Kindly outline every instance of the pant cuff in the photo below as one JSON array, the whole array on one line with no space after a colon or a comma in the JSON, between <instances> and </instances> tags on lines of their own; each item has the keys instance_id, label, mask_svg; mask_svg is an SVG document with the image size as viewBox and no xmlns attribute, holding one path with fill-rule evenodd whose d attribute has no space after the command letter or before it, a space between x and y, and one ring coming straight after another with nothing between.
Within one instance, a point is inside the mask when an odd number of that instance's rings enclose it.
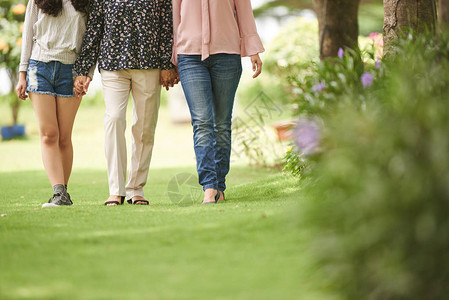
<instances>
[{"instance_id":1,"label":"pant cuff","mask_svg":"<svg viewBox=\"0 0 449 300\"><path fill-rule=\"evenodd\" d=\"M135 196L139 196L144 197L144 195L143 191L133 190L135 191L127 191L126 194L126 199L128 200Z\"/></svg>"},{"instance_id":2,"label":"pant cuff","mask_svg":"<svg viewBox=\"0 0 449 300\"><path fill-rule=\"evenodd\" d=\"M204 191L209 188L217 189L217 186L214 184L205 184L207 185L203 185L203 191Z\"/></svg>"}]
</instances>

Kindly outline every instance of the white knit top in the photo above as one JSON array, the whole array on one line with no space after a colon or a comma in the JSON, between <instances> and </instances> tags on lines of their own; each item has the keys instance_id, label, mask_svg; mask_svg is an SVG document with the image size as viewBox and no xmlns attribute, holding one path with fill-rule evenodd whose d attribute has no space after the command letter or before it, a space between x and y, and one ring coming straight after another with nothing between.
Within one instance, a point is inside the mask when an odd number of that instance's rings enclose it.
<instances>
[{"instance_id":1,"label":"white knit top","mask_svg":"<svg viewBox=\"0 0 449 300\"><path fill-rule=\"evenodd\" d=\"M64 64L73 64L81 49L83 39L86 29L87 16L80 12L76 11L69 0L62 0L63 4L63 9L57 17L50 16L37 7L34 0L29 0L26 12L22 38L22 50L19 71L27 71L29 60L31 59L44 62L58 61Z\"/></svg>"}]
</instances>

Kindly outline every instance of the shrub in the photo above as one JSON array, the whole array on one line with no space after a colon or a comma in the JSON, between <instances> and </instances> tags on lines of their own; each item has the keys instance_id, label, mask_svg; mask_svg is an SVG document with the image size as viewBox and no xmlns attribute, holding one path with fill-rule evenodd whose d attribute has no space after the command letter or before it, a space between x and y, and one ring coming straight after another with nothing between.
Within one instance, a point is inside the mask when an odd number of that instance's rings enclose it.
<instances>
[{"instance_id":1,"label":"shrub","mask_svg":"<svg viewBox=\"0 0 449 300\"><path fill-rule=\"evenodd\" d=\"M319 94L311 92L299 100L308 103L303 112L320 115L324 124L322 144L323 151L314 158L314 164L304 191L307 201L302 203L299 219L302 227L309 229L311 259L310 264L320 282L318 289L325 287L329 297L343 299L445 299L449 291L447 283L449 279L449 217L449 138L449 37L410 36L401 39L397 47L398 54L385 61L380 69L369 70L375 77L373 84L364 88L360 78L365 71L355 70L352 75L346 67L351 64L349 59L340 64L317 67L318 77L309 85L324 81L328 89ZM329 70L331 74L325 74L324 70Z\"/></svg>"},{"instance_id":2,"label":"shrub","mask_svg":"<svg viewBox=\"0 0 449 300\"><path fill-rule=\"evenodd\" d=\"M318 25L317 20L299 17L291 21L281 28L278 36L266 45L266 52L261 55L264 63L262 75L256 81L251 78L242 78L241 88L239 88L239 99L244 107L262 91L280 103L289 105L291 102L291 85L287 82L287 77L292 74L298 74L302 70L301 66L307 64L311 61L319 61L318 52Z\"/></svg>"},{"instance_id":3,"label":"shrub","mask_svg":"<svg viewBox=\"0 0 449 300\"><path fill-rule=\"evenodd\" d=\"M12 1L0 1L0 28L1 32L0 41L0 68L4 68L6 70L11 82L11 89L8 95L0 95L0 101L8 101L11 108L13 124L16 124L18 120L18 115L21 102L15 95L14 89L18 79L18 66L20 62L20 55L22 40L22 30L26 7L24 3Z\"/></svg>"}]
</instances>

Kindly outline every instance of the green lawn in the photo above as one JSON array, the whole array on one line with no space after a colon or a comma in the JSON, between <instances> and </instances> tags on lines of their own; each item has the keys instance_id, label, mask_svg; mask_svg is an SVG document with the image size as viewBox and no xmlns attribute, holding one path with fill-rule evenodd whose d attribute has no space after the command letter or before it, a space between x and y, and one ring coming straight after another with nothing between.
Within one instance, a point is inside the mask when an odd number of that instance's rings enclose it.
<instances>
[{"instance_id":1,"label":"green lawn","mask_svg":"<svg viewBox=\"0 0 449 300\"><path fill-rule=\"evenodd\" d=\"M151 172L146 192L151 203L149 207L126 205L119 207L105 207L101 205L107 194L106 175L101 171L76 171L73 175L71 196L76 204L72 207L41 209L40 205L48 196L48 183L43 171L0 173L0 213L7 215L0 218L0 299L295 299L303 288L298 283L302 276L299 238L293 215L287 212L294 208L299 195L295 180L273 172L236 167L229 176L228 202L222 204L203 206L198 203L187 207L177 206L168 199L167 183L178 172L192 172L192 168L156 169Z\"/></svg>"},{"instance_id":2,"label":"green lawn","mask_svg":"<svg viewBox=\"0 0 449 300\"><path fill-rule=\"evenodd\" d=\"M33 114L29 106L25 106L22 115L29 134L27 139L0 143L0 299L298 299L307 293L307 274L305 267L304 248L295 218L300 198L300 188L297 180L274 170L252 169L241 163L234 163L228 178L227 203L213 205L200 205L200 199L195 199L195 204L180 207L169 199L168 186L171 179L181 173L196 174L192 156L190 124L175 127L168 122L162 109L159 126L160 144L154 155L145 193L151 204L147 207L127 205L107 208L102 205L108 194L102 149L102 107L82 107L74 131L75 161L69 189L75 206L49 209L40 208L50 195L50 187L40 160L39 142ZM198 195L198 185L181 191ZM170 147L175 142L188 144L181 147ZM305 299L313 299L309 293Z\"/></svg>"}]
</instances>

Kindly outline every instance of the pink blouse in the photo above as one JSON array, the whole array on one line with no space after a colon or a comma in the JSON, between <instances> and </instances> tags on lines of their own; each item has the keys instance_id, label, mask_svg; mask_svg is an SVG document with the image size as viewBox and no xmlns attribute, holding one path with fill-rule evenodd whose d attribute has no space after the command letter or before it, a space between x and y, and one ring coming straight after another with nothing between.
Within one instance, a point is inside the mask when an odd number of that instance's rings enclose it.
<instances>
[{"instance_id":1,"label":"pink blouse","mask_svg":"<svg viewBox=\"0 0 449 300\"><path fill-rule=\"evenodd\" d=\"M242 56L250 56L265 51L258 34L253 14L250 0L173 0L173 13L174 43L172 61L176 66L178 54L201 54L204 61L209 55L219 53L239 54Z\"/></svg>"}]
</instances>

